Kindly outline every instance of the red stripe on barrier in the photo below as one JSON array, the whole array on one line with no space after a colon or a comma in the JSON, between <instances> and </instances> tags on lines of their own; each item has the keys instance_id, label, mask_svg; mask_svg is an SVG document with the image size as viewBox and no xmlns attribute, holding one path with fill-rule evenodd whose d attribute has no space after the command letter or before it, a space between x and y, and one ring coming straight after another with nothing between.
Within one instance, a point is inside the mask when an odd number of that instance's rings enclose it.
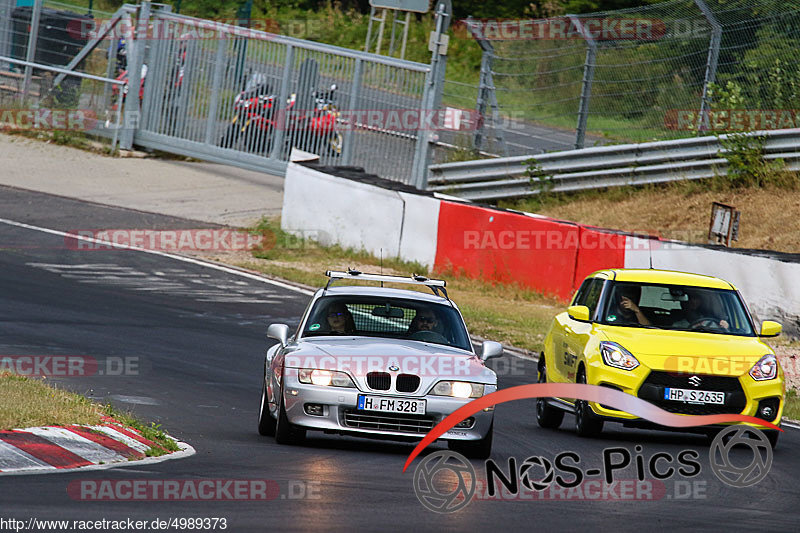
<instances>
[{"instance_id":1,"label":"red stripe on barrier","mask_svg":"<svg viewBox=\"0 0 800 533\"><path fill-rule=\"evenodd\" d=\"M580 231L579 245L575 267L573 285L573 290L577 290L584 278L595 271L611 268L623 268L625 264L626 235L601 230L593 227L581 226Z\"/></svg>"},{"instance_id":2,"label":"red stripe on barrier","mask_svg":"<svg viewBox=\"0 0 800 533\"><path fill-rule=\"evenodd\" d=\"M40 436L22 431L13 431L0 431L0 440L1 440L21 450L38 459L59 469L70 468L92 465L93 463L55 444Z\"/></svg>"},{"instance_id":3,"label":"red stripe on barrier","mask_svg":"<svg viewBox=\"0 0 800 533\"><path fill-rule=\"evenodd\" d=\"M458 203L442 201L440 206L435 267L437 271L450 270L457 274L462 273L469 277L504 283L516 283L565 300L572 295L580 227L576 225L559 222L553 220Z\"/></svg>"},{"instance_id":4,"label":"red stripe on barrier","mask_svg":"<svg viewBox=\"0 0 800 533\"><path fill-rule=\"evenodd\" d=\"M64 428L78 435L109 449L129 459L139 459L144 457L144 454L131 448L123 443L114 439L107 435L88 428L76 426Z\"/></svg>"}]
</instances>

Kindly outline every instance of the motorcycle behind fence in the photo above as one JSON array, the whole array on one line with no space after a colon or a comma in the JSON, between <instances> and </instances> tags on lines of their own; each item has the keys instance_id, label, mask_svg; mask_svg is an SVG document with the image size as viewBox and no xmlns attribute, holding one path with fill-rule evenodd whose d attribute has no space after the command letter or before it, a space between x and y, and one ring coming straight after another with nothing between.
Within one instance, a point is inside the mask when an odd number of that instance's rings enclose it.
<instances>
[{"instance_id":1,"label":"motorcycle behind fence","mask_svg":"<svg viewBox=\"0 0 800 533\"><path fill-rule=\"evenodd\" d=\"M277 106L278 97L268 83L265 75L256 73L251 75L243 90L234 99L234 112L229 125L217 144L221 147L238 150L265 156L271 155L278 128L284 130L284 150L288 153L293 147L320 155L336 157L341 155L343 137L337 126L338 110L335 101L336 84L331 85L327 91L315 91L311 94L313 103L310 109L301 109L296 94L292 94L288 100L285 109L278 111Z\"/></svg>"}]
</instances>

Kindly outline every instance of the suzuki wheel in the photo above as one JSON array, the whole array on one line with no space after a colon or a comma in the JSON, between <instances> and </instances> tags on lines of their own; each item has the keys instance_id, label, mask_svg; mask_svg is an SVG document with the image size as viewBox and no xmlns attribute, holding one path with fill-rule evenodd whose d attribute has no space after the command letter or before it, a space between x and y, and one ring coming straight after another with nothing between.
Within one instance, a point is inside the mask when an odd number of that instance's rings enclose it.
<instances>
[{"instance_id":1,"label":"suzuki wheel","mask_svg":"<svg viewBox=\"0 0 800 533\"><path fill-rule=\"evenodd\" d=\"M592 437L598 435L602 432L604 421L596 416L592 411L588 401L575 399L575 425L577 434L582 437ZM579 370L576 382L580 384L586 384L587 382L585 369L582 366Z\"/></svg>"},{"instance_id":2,"label":"suzuki wheel","mask_svg":"<svg viewBox=\"0 0 800 533\"><path fill-rule=\"evenodd\" d=\"M536 405L536 416L538 425L543 428L551 429L555 429L559 428L563 420L564 414L563 410L553 407L547 402L548 398L538 398ZM546 367L543 352L540 356L540 362L538 383L547 383L547 378Z\"/></svg>"}]
</instances>

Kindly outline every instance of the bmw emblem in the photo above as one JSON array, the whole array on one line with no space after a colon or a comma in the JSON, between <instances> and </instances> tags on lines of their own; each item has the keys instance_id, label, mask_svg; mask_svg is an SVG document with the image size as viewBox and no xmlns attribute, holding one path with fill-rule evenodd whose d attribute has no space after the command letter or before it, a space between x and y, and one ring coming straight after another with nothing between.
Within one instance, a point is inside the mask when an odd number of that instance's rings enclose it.
<instances>
[{"instance_id":1,"label":"bmw emblem","mask_svg":"<svg viewBox=\"0 0 800 533\"><path fill-rule=\"evenodd\" d=\"M388 370L393 371L399 371L400 367L394 364L393 364L388 367Z\"/></svg>"}]
</instances>

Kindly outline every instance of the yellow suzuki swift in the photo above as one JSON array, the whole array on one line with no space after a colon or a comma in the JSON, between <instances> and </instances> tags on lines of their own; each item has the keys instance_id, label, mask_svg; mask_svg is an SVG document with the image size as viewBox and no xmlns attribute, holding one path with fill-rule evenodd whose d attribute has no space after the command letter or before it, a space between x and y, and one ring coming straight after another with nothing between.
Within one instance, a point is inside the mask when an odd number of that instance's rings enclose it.
<instances>
[{"instance_id":1,"label":"yellow suzuki swift","mask_svg":"<svg viewBox=\"0 0 800 533\"><path fill-rule=\"evenodd\" d=\"M732 284L714 277L670 271L638 269L614 269L595 272L584 280L566 311L556 316L548 333L539 363L539 382L585 383L613 388L642 398L669 412L689 415L734 413L758 417L778 425L781 419L785 395L783 372L773 351L760 338L780 335L782 325L767 320L757 329L741 296ZM649 427L647 422L632 415L597 403L556 398L537 399L537 422L543 428L559 428L565 413L574 413L577 433L583 437L601 433L605 421L621 422L627 426ZM779 431L765 431L774 448Z\"/></svg>"}]
</instances>

